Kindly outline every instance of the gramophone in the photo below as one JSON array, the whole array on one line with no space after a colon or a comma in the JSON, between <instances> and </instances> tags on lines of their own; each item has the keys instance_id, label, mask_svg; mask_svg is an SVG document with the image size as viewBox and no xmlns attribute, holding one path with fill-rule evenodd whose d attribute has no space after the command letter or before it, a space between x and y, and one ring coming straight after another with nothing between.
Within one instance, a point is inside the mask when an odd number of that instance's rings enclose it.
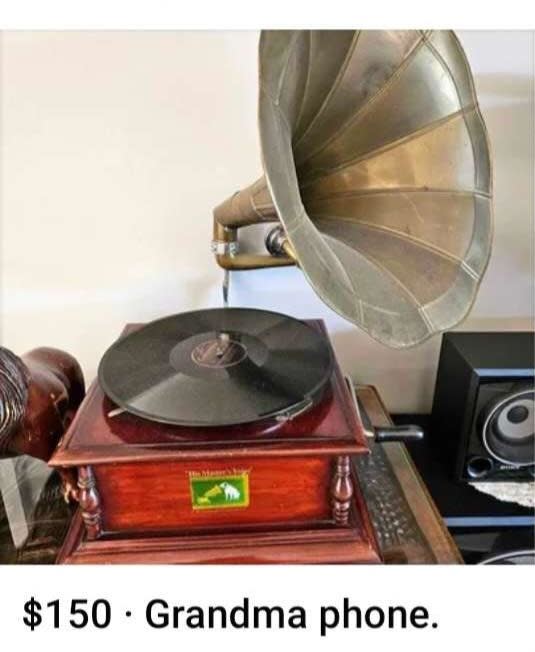
<instances>
[{"instance_id":1,"label":"gramophone","mask_svg":"<svg viewBox=\"0 0 535 652\"><path fill-rule=\"evenodd\" d=\"M60 558L70 562L118 561L235 562L377 562L381 559L350 456L367 453L365 434L351 392L339 369L323 324L265 311L226 307L173 315L145 325L131 325L101 358L98 377L51 462L56 468L77 468L80 510ZM465 54L453 32L389 31L263 31L259 49L259 127L265 176L215 208L213 250L225 274L224 293L227 297L229 271L298 265L315 291L328 306L384 344L397 348L412 346L456 324L468 314L487 264L492 240L491 170L487 138ZM266 239L267 253L254 255L239 252L240 228L275 221ZM408 432L378 432L379 438L421 435L411 428Z\"/></svg>"}]
</instances>

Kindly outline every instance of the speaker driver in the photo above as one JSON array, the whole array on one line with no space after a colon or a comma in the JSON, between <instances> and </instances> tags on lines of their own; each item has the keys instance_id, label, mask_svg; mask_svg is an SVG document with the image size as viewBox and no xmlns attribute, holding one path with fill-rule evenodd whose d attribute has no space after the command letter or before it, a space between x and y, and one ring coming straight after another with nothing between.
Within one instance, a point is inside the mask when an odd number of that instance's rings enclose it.
<instances>
[{"instance_id":1,"label":"speaker driver","mask_svg":"<svg viewBox=\"0 0 535 652\"><path fill-rule=\"evenodd\" d=\"M535 435L534 431L535 413L535 393L533 389L524 387L518 389L511 394L491 402L484 412L484 419L482 429L482 442L490 455L501 462L515 466L529 466L535 464Z\"/></svg>"}]
</instances>

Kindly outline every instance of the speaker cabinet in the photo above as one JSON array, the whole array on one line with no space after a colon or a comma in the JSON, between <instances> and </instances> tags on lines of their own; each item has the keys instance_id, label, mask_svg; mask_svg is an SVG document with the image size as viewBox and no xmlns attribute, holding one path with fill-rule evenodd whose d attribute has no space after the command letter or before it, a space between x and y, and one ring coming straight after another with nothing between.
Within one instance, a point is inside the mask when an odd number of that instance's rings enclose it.
<instances>
[{"instance_id":1,"label":"speaker cabinet","mask_svg":"<svg viewBox=\"0 0 535 652\"><path fill-rule=\"evenodd\" d=\"M443 335L432 413L432 442L455 479L462 481L485 481L532 480L535 472L534 443L535 402L534 397L534 334L529 332L492 332L485 333L453 332Z\"/></svg>"}]
</instances>

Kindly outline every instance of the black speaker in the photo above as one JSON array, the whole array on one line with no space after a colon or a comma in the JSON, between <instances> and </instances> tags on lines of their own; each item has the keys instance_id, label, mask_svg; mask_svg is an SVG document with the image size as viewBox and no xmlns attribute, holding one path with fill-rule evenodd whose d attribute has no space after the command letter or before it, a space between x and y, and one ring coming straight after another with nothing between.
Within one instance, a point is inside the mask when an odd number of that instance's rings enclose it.
<instances>
[{"instance_id":1,"label":"black speaker","mask_svg":"<svg viewBox=\"0 0 535 652\"><path fill-rule=\"evenodd\" d=\"M463 481L480 481L533 480L535 474L534 427L535 420L534 369L534 334L529 332L451 332L443 335L432 413L431 439L433 447L438 450L441 457L455 479Z\"/></svg>"}]
</instances>

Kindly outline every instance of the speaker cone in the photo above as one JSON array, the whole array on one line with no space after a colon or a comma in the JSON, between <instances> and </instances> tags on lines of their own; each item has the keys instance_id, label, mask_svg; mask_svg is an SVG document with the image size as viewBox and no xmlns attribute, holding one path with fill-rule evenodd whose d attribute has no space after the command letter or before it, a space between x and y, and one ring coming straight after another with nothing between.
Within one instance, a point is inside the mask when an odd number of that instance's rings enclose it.
<instances>
[{"instance_id":1,"label":"speaker cone","mask_svg":"<svg viewBox=\"0 0 535 652\"><path fill-rule=\"evenodd\" d=\"M533 388L519 388L512 393L492 401L487 407L484 413L482 429L482 441L489 454L495 459L503 463L518 466L529 466L535 464L535 435L534 431L535 413L535 393Z\"/></svg>"}]
</instances>

